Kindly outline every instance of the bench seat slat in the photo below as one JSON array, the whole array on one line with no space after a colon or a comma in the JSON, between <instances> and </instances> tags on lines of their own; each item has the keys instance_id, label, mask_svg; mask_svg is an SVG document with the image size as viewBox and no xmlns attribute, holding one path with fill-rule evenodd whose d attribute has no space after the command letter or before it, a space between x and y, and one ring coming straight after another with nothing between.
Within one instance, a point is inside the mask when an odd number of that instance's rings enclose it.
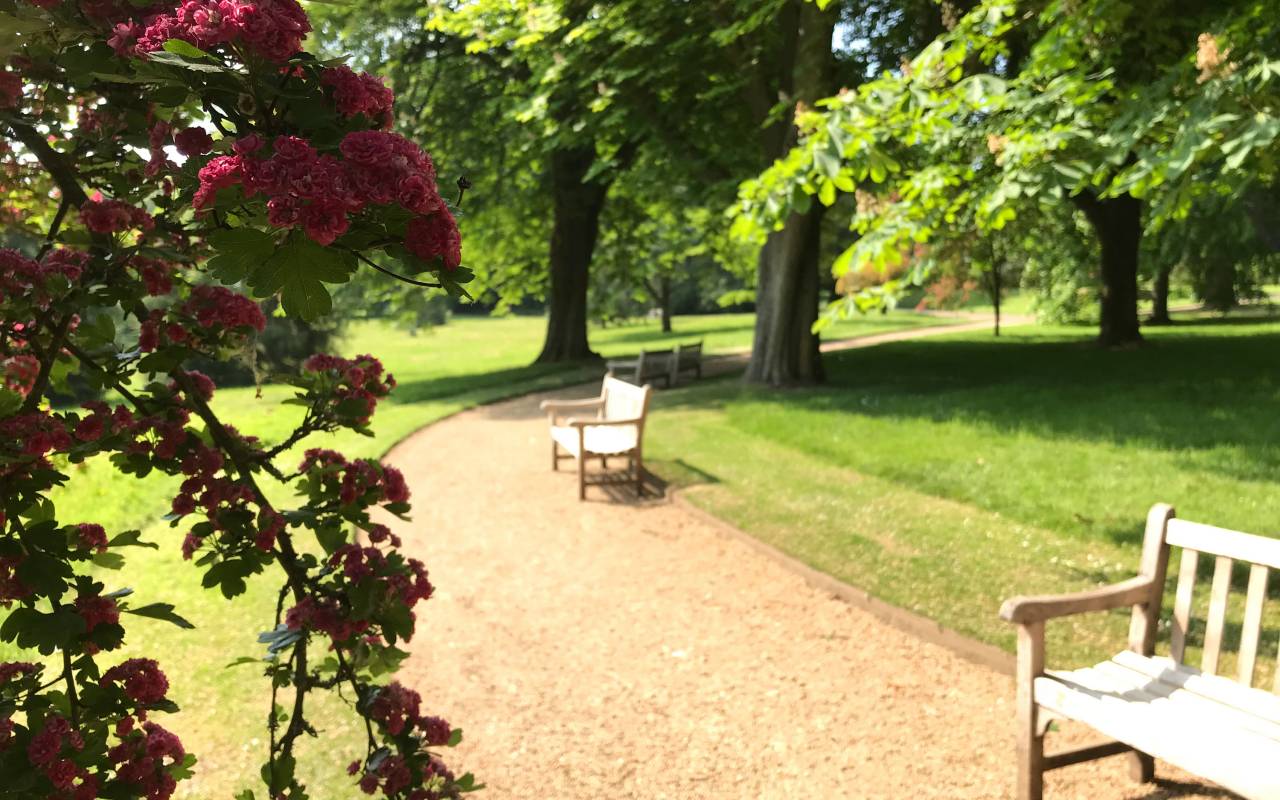
<instances>
[{"instance_id":1,"label":"bench seat slat","mask_svg":"<svg viewBox=\"0 0 1280 800\"><path fill-rule=\"evenodd\" d=\"M1269 768L1280 760L1280 740L1240 727L1237 711L1205 702L1188 703L1175 698L1189 691L1175 691L1165 699L1130 688L1113 691L1116 677L1091 669L1036 678L1034 688L1036 702L1055 713L1085 723L1101 733L1155 757L1173 763L1254 800L1275 800L1280 797L1280 770Z\"/></svg>"},{"instance_id":2,"label":"bench seat slat","mask_svg":"<svg viewBox=\"0 0 1280 800\"><path fill-rule=\"evenodd\" d=\"M1191 667L1178 664L1168 658L1158 656L1146 657L1126 650L1116 655L1112 660L1128 668L1170 685L1187 689L1197 694L1223 704L1280 724L1280 697L1260 690L1247 688L1236 682L1225 677L1206 675Z\"/></svg>"}]
</instances>

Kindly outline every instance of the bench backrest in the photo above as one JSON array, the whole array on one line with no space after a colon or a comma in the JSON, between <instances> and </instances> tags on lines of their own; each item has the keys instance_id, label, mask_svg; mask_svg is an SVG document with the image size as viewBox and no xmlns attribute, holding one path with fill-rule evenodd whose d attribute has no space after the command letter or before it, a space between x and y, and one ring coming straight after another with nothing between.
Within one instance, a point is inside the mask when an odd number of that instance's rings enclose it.
<instances>
[{"instance_id":1,"label":"bench backrest","mask_svg":"<svg viewBox=\"0 0 1280 800\"><path fill-rule=\"evenodd\" d=\"M638 356L635 379L637 383L642 383L649 377L666 373L673 355L672 350L650 351L641 350Z\"/></svg>"},{"instance_id":2,"label":"bench backrest","mask_svg":"<svg viewBox=\"0 0 1280 800\"><path fill-rule=\"evenodd\" d=\"M640 419L641 427L647 412L651 388L647 386L637 386L611 376L606 376L602 385L603 407L603 417L607 420Z\"/></svg>"},{"instance_id":3,"label":"bench backrest","mask_svg":"<svg viewBox=\"0 0 1280 800\"><path fill-rule=\"evenodd\" d=\"M703 342L701 340L692 344L679 344L675 346L676 362L676 369L684 369L696 366L701 362Z\"/></svg>"},{"instance_id":4,"label":"bench backrest","mask_svg":"<svg viewBox=\"0 0 1280 800\"><path fill-rule=\"evenodd\" d=\"M1200 671L1218 675L1228 629L1236 624L1234 611L1239 613L1239 634L1236 655L1236 681L1252 687L1260 658L1280 667L1277 640L1263 635L1269 621L1276 627L1280 603L1273 602L1270 611L1267 607L1267 591L1271 570L1280 571L1280 539L1264 537L1174 518L1170 506L1156 506L1149 517L1143 556L1143 574L1157 578L1157 591L1162 592L1171 548L1181 549L1170 631L1170 656L1177 664L1185 664L1197 597L1196 584L1202 555L1212 557L1213 567L1206 608ZM1130 633L1130 648L1151 654L1162 594L1147 609L1135 608ZM1237 561L1249 566L1242 608L1231 602L1232 580ZM1269 688L1280 694L1280 669L1276 669Z\"/></svg>"}]
</instances>

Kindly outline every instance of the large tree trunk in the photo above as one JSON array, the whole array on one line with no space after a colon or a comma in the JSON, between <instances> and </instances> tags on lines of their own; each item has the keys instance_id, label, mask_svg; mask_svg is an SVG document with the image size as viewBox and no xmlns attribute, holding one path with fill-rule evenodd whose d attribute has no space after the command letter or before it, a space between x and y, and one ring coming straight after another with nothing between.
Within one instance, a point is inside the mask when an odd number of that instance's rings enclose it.
<instances>
[{"instance_id":1,"label":"large tree trunk","mask_svg":"<svg viewBox=\"0 0 1280 800\"><path fill-rule=\"evenodd\" d=\"M1101 312L1099 343L1108 347L1126 346L1142 342L1137 309L1139 252L1142 235L1142 201L1129 195L1102 199L1089 192L1082 192L1073 198L1084 212L1098 237L1101 249Z\"/></svg>"},{"instance_id":2,"label":"large tree trunk","mask_svg":"<svg viewBox=\"0 0 1280 800\"><path fill-rule=\"evenodd\" d=\"M1166 265L1160 268L1153 283L1153 312L1147 324L1154 325L1168 325L1172 323L1169 311L1169 296L1171 267Z\"/></svg>"},{"instance_id":3,"label":"large tree trunk","mask_svg":"<svg viewBox=\"0 0 1280 800\"><path fill-rule=\"evenodd\" d=\"M825 377L819 349L819 338L811 331L818 312L819 266L818 262L822 208L816 205L807 215L792 214L784 229L771 235L759 256L756 319L753 348L745 378L748 382L776 386L791 386L821 382Z\"/></svg>"},{"instance_id":4,"label":"large tree trunk","mask_svg":"<svg viewBox=\"0 0 1280 800\"><path fill-rule=\"evenodd\" d=\"M587 300L590 263L599 232L599 221L608 189L606 184L584 180L595 159L595 147L588 146L569 150L555 150L550 159L551 177L554 205L554 218L550 246L550 270L549 317L544 347L537 359L538 363L573 361L598 357L589 347L587 333Z\"/></svg>"},{"instance_id":5,"label":"large tree trunk","mask_svg":"<svg viewBox=\"0 0 1280 800\"><path fill-rule=\"evenodd\" d=\"M771 234L758 259L757 315L752 353L745 376L746 382L780 386L820 383L824 378L818 338L811 330L817 315L820 283L819 274L820 228L823 208L815 202L807 214L791 214L782 230ZM811 104L830 93L834 63L832 40L836 16L834 10L823 12L812 2L802 2L794 23L793 64L789 75L783 75L783 91L793 101ZM766 151L770 158L781 156L796 142L796 132L792 125L781 142L766 129ZM784 25L784 36L790 27ZM797 13L793 6L788 13Z\"/></svg>"}]
</instances>

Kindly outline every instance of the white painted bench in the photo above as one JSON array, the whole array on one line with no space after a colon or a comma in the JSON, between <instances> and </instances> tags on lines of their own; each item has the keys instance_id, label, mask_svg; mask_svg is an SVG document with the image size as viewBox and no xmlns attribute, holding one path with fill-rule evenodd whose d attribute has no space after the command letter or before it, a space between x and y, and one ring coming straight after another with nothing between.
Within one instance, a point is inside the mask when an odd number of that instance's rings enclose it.
<instances>
[{"instance_id":1,"label":"white painted bench","mask_svg":"<svg viewBox=\"0 0 1280 800\"><path fill-rule=\"evenodd\" d=\"M1160 504L1149 512L1138 577L1114 585L1071 595L1012 598L1002 606L1001 617L1018 625L1017 681L1018 769L1017 797L1021 800L1042 798L1044 771L1127 752L1135 781L1153 781L1155 757L1254 800L1280 800L1280 677L1269 691L1253 686L1258 659L1269 570L1280 569L1280 540L1175 519L1173 507ZM1061 671L1045 670L1044 633L1046 620L1086 612L1132 607L1128 650L1085 670ZM1250 564L1235 680L1217 675L1223 644L1233 566L1236 561ZM1200 669L1185 664L1199 554L1215 557ZM1081 721L1109 738L1104 743L1046 756L1043 740L1051 722L1057 718ZM1179 574L1172 614L1169 656L1154 655L1170 549L1181 548Z\"/></svg>"},{"instance_id":2,"label":"white painted bench","mask_svg":"<svg viewBox=\"0 0 1280 800\"><path fill-rule=\"evenodd\" d=\"M607 468L609 456L626 457L638 498L643 494L643 435L651 391L650 385L640 387L610 376L605 376L599 397L582 400L564 401L546 400L540 406L549 416L553 471L562 459L573 458L577 461L579 500L585 499L587 481L585 467L588 457L599 457L603 467ZM590 418L577 418L565 414L592 412Z\"/></svg>"}]
</instances>

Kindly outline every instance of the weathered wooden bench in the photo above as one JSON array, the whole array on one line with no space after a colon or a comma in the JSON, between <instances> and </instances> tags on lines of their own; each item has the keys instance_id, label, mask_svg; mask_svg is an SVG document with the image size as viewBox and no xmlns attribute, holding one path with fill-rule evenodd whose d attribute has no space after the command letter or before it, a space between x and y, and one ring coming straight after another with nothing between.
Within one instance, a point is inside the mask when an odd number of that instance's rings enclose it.
<instances>
[{"instance_id":1,"label":"weathered wooden bench","mask_svg":"<svg viewBox=\"0 0 1280 800\"><path fill-rule=\"evenodd\" d=\"M1040 800L1045 771L1126 752L1135 781L1153 781L1156 757L1253 800L1280 800L1280 695L1253 686L1260 645L1269 570L1280 569L1280 540L1175 519L1171 505L1153 506L1148 517L1138 577L1111 586L1069 595L1012 598L1001 607L1001 617L1018 625L1016 685L1018 784L1019 800ZM1132 605L1128 649L1108 661L1084 669L1060 671L1045 670L1045 621L1079 613L1121 608ZM1233 567L1236 561L1250 564L1235 680L1217 675L1223 644ZM1185 664L1199 554L1214 556L1200 669ZM1052 720L1059 718L1081 721L1109 738L1104 743L1046 756L1043 739ZM1169 656L1154 655L1170 549L1181 548L1179 572L1172 612ZM1280 693L1279 677L1273 691Z\"/></svg>"},{"instance_id":2,"label":"weathered wooden bench","mask_svg":"<svg viewBox=\"0 0 1280 800\"><path fill-rule=\"evenodd\" d=\"M611 359L606 362L607 375L625 379L637 386L645 385L655 379L662 380L664 387L670 387L672 371L671 364L675 351L671 350L648 351L642 350L635 358L623 358Z\"/></svg>"},{"instance_id":3,"label":"weathered wooden bench","mask_svg":"<svg viewBox=\"0 0 1280 800\"><path fill-rule=\"evenodd\" d=\"M643 435L651 391L651 386L637 386L608 375L603 381L600 395L595 398L567 401L546 400L540 406L549 416L553 471L558 469L559 461L569 458L577 459L579 499L583 501L588 483L585 468L589 457L600 457L602 467L607 468L609 456L626 457L637 496L643 495ZM589 418L565 417L566 413L594 412Z\"/></svg>"},{"instance_id":4,"label":"weathered wooden bench","mask_svg":"<svg viewBox=\"0 0 1280 800\"><path fill-rule=\"evenodd\" d=\"M642 350L636 358L623 358L611 359L606 362L608 375L626 378L637 386L646 384L653 380L661 380L665 389L677 385L680 373L693 371L699 379L702 375L702 341L690 344L677 344L673 349L653 351Z\"/></svg>"},{"instance_id":5,"label":"weathered wooden bench","mask_svg":"<svg viewBox=\"0 0 1280 800\"><path fill-rule=\"evenodd\" d=\"M667 385L672 386L677 385L680 373L693 371L697 379L702 379L702 355L703 343L700 339L698 342L690 344L676 344L669 360L670 374Z\"/></svg>"}]
</instances>

